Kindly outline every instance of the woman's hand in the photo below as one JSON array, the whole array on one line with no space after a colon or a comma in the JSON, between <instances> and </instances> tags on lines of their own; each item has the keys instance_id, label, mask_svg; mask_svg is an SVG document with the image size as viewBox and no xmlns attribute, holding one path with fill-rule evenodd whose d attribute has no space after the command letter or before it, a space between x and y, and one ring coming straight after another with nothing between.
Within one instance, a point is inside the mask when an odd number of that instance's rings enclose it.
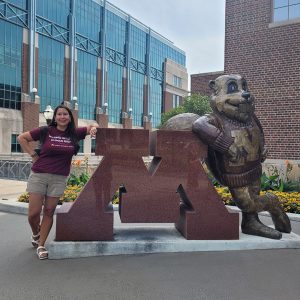
<instances>
[{"instance_id":1,"label":"woman's hand","mask_svg":"<svg viewBox=\"0 0 300 300\"><path fill-rule=\"evenodd\" d=\"M90 133L91 137L95 137L97 132L97 131L96 127L92 127L90 131Z\"/></svg>"},{"instance_id":2,"label":"woman's hand","mask_svg":"<svg viewBox=\"0 0 300 300\"><path fill-rule=\"evenodd\" d=\"M97 124L93 124L95 125L89 125L87 128L87 133L91 135L92 139L93 138L95 137L97 132L97 128L99 128L99 125Z\"/></svg>"},{"instance_id":3,"label":"woman's hand","mask_svg":"<svg viewBox=\"0 0 300 300\"><path fill-rule=\"evenodd\" d=\"M35 163L39 158L39 156L38 155L34 155L33 157L32 155L32 163Z\"/></svg>"}]
</instances>

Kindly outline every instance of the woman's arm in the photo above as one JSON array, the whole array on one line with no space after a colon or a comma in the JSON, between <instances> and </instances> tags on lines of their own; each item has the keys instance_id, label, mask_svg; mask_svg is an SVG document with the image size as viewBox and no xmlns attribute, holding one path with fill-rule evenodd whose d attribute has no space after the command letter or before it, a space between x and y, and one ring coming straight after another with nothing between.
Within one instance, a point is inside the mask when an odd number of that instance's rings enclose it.
<instances>
[{"instance_id":1,"label":"woman's arm","mask_svg":"<svg viewBox=\"0 0 300 300\"><path fill-rule=\"evenodd\" d=\"M85 134L90 135L92 136L90 137L95 137L95 136L97 132L97 128L99 128L99 125L97 123L93 123L95 124L89 125L87 127L87 133Z\"/></svg>"},{"instance_id":2,"label":"woman's arm","mask_svg":"<svg viewBox=\"0 0 300 300\"><path fill-rule=\"evenodd\" d=\"M37 153L33 150L29 143L33 141L34 141L29 131L28 131L21 134L17 137L17 139L22 148L24 152L28 153L33 159L35 161L38 157Z\"/></svg>"}]
</instances>

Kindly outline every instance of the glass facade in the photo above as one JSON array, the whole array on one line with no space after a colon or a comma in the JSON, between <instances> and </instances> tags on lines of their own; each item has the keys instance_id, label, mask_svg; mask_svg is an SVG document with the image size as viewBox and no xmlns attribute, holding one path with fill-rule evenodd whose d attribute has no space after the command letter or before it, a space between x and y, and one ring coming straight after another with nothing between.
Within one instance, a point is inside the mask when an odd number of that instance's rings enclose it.
<instances>
[{"instance_id":1,"label":"glass facade","mask_svg":"<svg viewBox=\"0 0 300 300\"><path fill-rule=\"evenodd\" d=\"M57 0L53 1L45 0L38 0L36 1L37 9L37 15L41 16L42 17L63 27L67 28L68 26L68 17L70 13L70 0Z\"/></svg>"},{"instance_id":2,"label":"glass facade","mask_svg":"<svg viewBox=\"0 0 300 300\"><path fill-rule=\"evenodd\" d=\"M139 73L132 71L131 72L131 81L130 79L131 86L131 90L130 88L131 93L130 95L131 105L133 116L133 125L138 126L142 126L143 114L143 94L144 80L145 76Z\"/></svg>"},{"instance_id":3,"label":"glass facade","mask_svg":"<svg viewBox=\"0 0 300 300\"><path fill-rule=\"evenodd\" d=\"M101 17L101 6L95 2L90 0L90 1L75 1L76 6L75 10L76 18L76 32L94 41L100 42Z\"/></svg>"},{"instance_id":4,"label":"glass facade","mask_svg":"<svg viewBox=\"0 0 300 300\"><path fill-rule=\"evenodd\" d=\"M14 109L21 109L21 75L22 71L21 67L22 53L22 28L18 26L4 21L0 19L0 107Z\"/></svg>"},{"instance_id":5,"label":"glass facade","mask_svg":"<svg viewBox=\"0 0 300 300\"><path fill-rule=\"evenodd\" d=\"M156 38L151 36L150 46L150 64L151 66L160 70L162 69L165 58L168 58L181 65L185 66L185 56L180 52L171 47L167 44L165 44Z\"/></svg>"},{"instance_id":6,"label":"glass facade","mask_svg":"<svg viewBox=\"0 0 300 300\"><path fill-rule=\"evenodd\" d=\"M149 110L152 114L152 125L153 127L157 127L160 123L161 119L162 105L162 82L158 80L151 78L150 83L150 97Z\"/></svg>"},{"instance_id":7,"label":"glass facade","mask_svg":"<svg viewBox=\"0 0 300 300\"><path fill-rule=\"evenodd\" d=\"M120 123L121 118L122 98L122 81L123 67L111 62L108 62L107 79L107 98L108 106L109 122L116 123Z\"/></svg>"},{"instance_id":8,"label":"glass facade","mask_svg":"<svg viewBox=\"0 0 300 300\"><path fill-rule=\"evenodd\" d=\"M47 37L40 35L39 38L38 80L38 93L40 97L40 110L44 111L47 105L50 105L54 108L60 104L63 100L64 67L64 44L61 43Z\"/></svg>"},{"instance_id":9,"label":"glass facade","mask_svg":"<svg viewBox=\"0 0 300 300\"><path fill-rule=\"evenodd\" d=\"M96 97L97 86L101 88L102 94L101 103L108 102L109 122L120 123L122 110L122 92L127 87L122 84L123 76L130 74L128 81L128 107L133 109L133 125L142 126L144 107L143 109L144 89L144 84L148 82L149 86L148 113L152 112L152 121L155 128L160 122L163 99L163 67L166 57L185 67L185 53L174 46L170 42L141 23L107 2L105 14L105 27L102 29L103 13L102 1L90 0L79 1L67 0L36 0L36 26L38 51L35 70L28 57L26 63L30 69L28 73L32 74L37 71L38 84L37 88L40 99L40 111L44 111L46 105L50 105L54 108L63 101L69 101L76 96L78 100L79 112L79 117L85 119L95 119ZM32 0L10 0L0 3L9 3L17 7L9 15L3 10L0 15L0 107L15 109L20 109L22 70L22 43L30 24L29 8ZM104 55L105 68L104 77L97 85L97 66L102 54L101 49L102 44L105 48ZM75 56L73 52L69 51L73 46L77 51L77 63L68 60ZM104 29L106 39L102 41L101 33ZM64 87L70 89L64 93ZM70 99L64 99L64 95L70 97ZM35 76L28 76L32 81ZM33 86L30 80L29 86Z\"/></svg>"},{"instance_id":10,"label":"glass facade","mask_svg":"<svg viewBox=\"0 0 300 300\"><path fill-rule=\"evenodd\" d=\"M27 3L27 1L25 0L8 0L10 1L6 1L8 2L23 9L26 9Z\"/></svg>"},{"instance_id":11,"label":"glass facade","mask_svg":"<svg viewBox=\"0 0 300 300\"><path fill-rule=\"evenodd\" d=\"M107 22L106 26L107 32L107 44L106 46L118 52L125 54L126 31L126 21L118 16L111 12L107 11Z\"/></svg>"},{"instance_id":12,"label":"glass facade","mask_svg":"<svg viewBox=\"0 0 300 300\"><path fill-rule=\"evenodd\" d=\"M79 117L83 119L95 119L96 99L96 81L97 61L97 57L82 51L78 51L77 59L78 59L77 63L78 67L77 77L78 83L78 99L79 113Z\"/></svg>"},{"instance_id":13,"label":"glass facade","mask_svg":"<svg viewBox=\"0 0 300 300\"><path fill-rule=\"evenodd\" d=\"M146 59L147 41L147 33L133 25L131 25L131 37L130 35L131 41L131 57L136 60L141 62L146 63Z\"/></svg>"}]
</instances>

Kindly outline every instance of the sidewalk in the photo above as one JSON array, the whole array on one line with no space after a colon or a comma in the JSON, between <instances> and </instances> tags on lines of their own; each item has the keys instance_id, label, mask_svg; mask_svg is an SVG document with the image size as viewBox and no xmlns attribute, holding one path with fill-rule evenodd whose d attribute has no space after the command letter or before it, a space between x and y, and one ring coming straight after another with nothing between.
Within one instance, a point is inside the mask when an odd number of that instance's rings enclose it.
<instances>
[{"instance_id":1,"label":"sidewalk","mask_svg":"<svg viewBox=\"0 0 300 300\"><path fill-rule=\"evenodd\" d=\"M26 181L8 180L4 179L0 179L0 200L16 200L18 197L20 195L26 191L27 182Z\"/></svg>"},{"instance_id":2,"label":"sidewalk","mask_svg":"<svg viewBox=\"0 0 300 300\"><path fill-rule=\"evenodd\" d=\"M189 241L184 239L175 229L173 224L127 224L121 223L118 212L118 208L116 205L114 217L114 241L106 242L57 242L53 241L49 243L49 258L55 259L70 258L93 256L131 254L136 254L172 252L190 252L239 250L262 249L286 249L284 248L296 249L300 248L300 215L288 214L293 224L293 232L290 234L283 234L283 238L280 241L241 234L239 240L225 241ZM17 202L18 196L24 192L26 188L26 182L0 179L0 211L26 215L28 210L28 204ZM260 218L267 225L273 225L268 213L262 212ZM240 212L237 207L227 207L229 211Z\"/></svg>"}]
</instances>

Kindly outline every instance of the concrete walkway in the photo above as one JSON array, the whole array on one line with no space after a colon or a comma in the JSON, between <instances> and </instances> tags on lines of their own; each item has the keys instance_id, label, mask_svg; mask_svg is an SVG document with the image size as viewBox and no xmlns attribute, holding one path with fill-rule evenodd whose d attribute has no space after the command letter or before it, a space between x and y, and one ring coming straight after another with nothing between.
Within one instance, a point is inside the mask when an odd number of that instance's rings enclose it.
<instances>
[{"instance_id":1,"label":"concrete walkway","mask_svg":"<svg viewBox=\"0 0 300 300\"><path fill-rule=\"evenodd\" d=\"M4 179L0 179L0 200L16 200L18 197L20 195L26 191L27 182L23 181L9 180Z\"/></svg>"},{"instance_id":2,"label":"concrete walkway","mask_svg":"<svg viewBox=\"0 0 300 300\"><path fill-rule=\"evenodd\" d=\"M0 213L0 299L7 300L100 300L227 300L298 300L300 292L300 249L287 249L211 252L175 253L123 255L115 256L104 256L74 259L39 261L30 242L30 231L25 215L5 213ZM53 240L53 229L49 238Z\"/></svg>"},{"instance_id":3,"label":"concrete walkway","mask_svg":"<svg viewBox=\"0 0 300 300\"><path fill-rule=\"evenodd\" d=\"M37 300L41 299L50 300L158 300L260 300L298 300L300 292L300 267L300 249L275 249L267 250L167 253L106 256L60 260L39 261L30 242L30 232L26 215L0 212L0 300ZM292 227L295 234L300 234L300 222L292 221ZM6 187L6 193L10 194L7 181L0 189L0 200L4 195L2 187ZM12 207L16 206L16 197L1 201L6 203L10 202ZM267 224L271 223L270 218L262 215L261 220ZM11 187L14 193L18 183L13 180ZM50 242L55 237L53 228L49 237ZM21 187L17 193L23 191Z\"/></svg>"},{"instance_id":4,"label":"concrete walkway","mask_svg":"<svg viewBox=\"0 0 300 300\"><path fill-rule=\"evenodd\" d=\"M240 233L239 240L201 241L189 241L183 238L174 227L174 224L125 224L121 222L117 211L115 211L114 218L114 240L106 242L60 242L50 241L48 249L49 251L49 259L54 259L75 258L107 255L134 254L184 252L219 251L237 250L266 249L295 249L300 248L300 236L294 232L290 234L283 234L283 238L279 241L259 237L251 236ZM0 200L0 211L22 214L27 214L28 204L17 202L17 198L8 198L24 192L26 182L0 180L1 193L1 197L8 200ZM290 219L299 223L300 219L299 215L290 214ZM267 225L272 224L270 218L265 217ZM238 210L234 206L229 210Z\"/></svg>"}]
</instances>

